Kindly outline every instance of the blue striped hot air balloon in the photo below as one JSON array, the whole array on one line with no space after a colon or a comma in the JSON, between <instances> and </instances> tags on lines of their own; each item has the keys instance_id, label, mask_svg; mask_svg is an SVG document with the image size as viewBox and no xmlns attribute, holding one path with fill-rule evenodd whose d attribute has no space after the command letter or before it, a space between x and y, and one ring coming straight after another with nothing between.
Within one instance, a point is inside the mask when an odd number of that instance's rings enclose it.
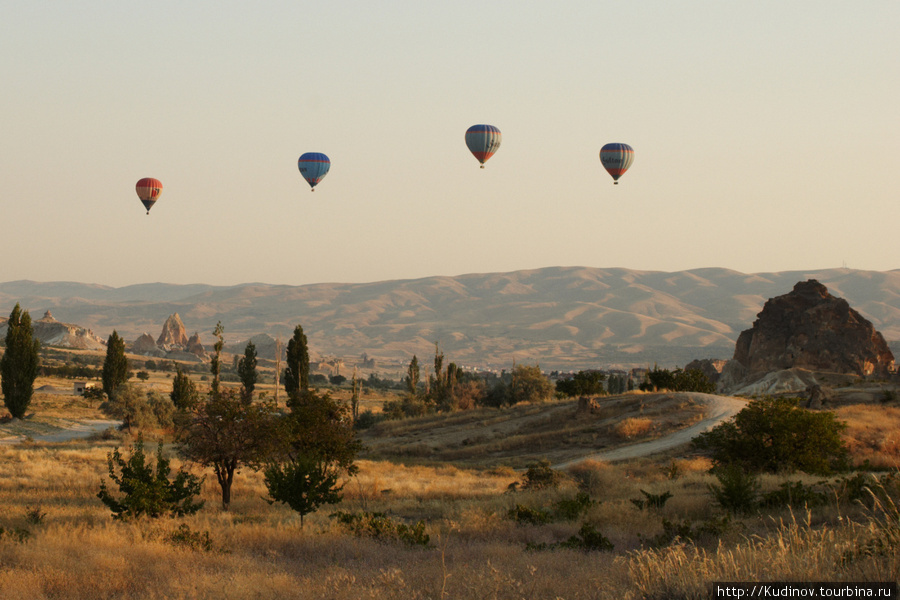
<instances>
[{"instance_id":1,"label":"blue striped hot air balloon","mask_svg":"<svg viewBox=\"0 0 900 600\"><path fill-rule=\"evenodd\" d=\"M608 143L602 147L599 154L602 165L614 179L614 184L618 184L618 180L627 170L632 164L634 160L634 151L632 147L627 144L621 143Z\"/></svg>"},{"instance_id":2,"label":"blue striped hot air balloon","mask_svg":"<svg viewBox=\"0 0 900 600\"><path fill-rule=\"evenodd\" d=\"M491 125L480 124L471 126L467 131L465 137L466 144L471 152L481 164L481 168L484 168L484 164L499 148L501 141L501 131L496 127Z\"/></svg>"},{"instance_id":3,"label":"blue striped hot air balloon","mask_svg":"<svg viewBox=\"0 0 900 600\"><path fill-rule=\"evenodd\" d=\"M310 152L302 154L299 158L298 163L299 171L310 186L312 191L315 191L315 187L324 177L328 172L330 168L330 160L325 154L316 152Z\"/></svg>"}]
</instances>

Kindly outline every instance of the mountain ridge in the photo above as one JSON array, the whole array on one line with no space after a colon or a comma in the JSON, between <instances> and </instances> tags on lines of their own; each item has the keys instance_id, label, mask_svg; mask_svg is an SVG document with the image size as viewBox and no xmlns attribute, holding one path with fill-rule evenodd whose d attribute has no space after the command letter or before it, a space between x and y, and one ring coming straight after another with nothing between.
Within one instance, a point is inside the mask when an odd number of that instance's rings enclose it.
<instances>
[{"instance_id":1,"label":"mountain ridge","mask_svg":"<svg viewBox=\"0 0 900 600\"><path fill-rule=\"evenodd\" d=\"M31 282L26 280L0 283L0 312L19 302L34 315L50 309L59 318L105 336L115 328L128 342L147 332L158 332L169 315L179 312L188 331L199 331L204 342L211 343L215 322L222 321L229 344L263 333L288 339L296 323L303 324L313 354L349 356L365 353L378 359L407 360L413 353L428 357L437 341L450 360L463 364L508 366L513 362L539 362L545 369L638 364L682 365L694 358L731 358L738 334L751 324L767 299L788 292L796 282L815 278L869 319L887 340L900 340L900 271L829 269L747 274L728 269L712 267L672 272L575 266L353 283L322 283L297 286L255 283L224 286L201 284L137 284L121 288L72 282Z\"/></svg>"}]
</instances>

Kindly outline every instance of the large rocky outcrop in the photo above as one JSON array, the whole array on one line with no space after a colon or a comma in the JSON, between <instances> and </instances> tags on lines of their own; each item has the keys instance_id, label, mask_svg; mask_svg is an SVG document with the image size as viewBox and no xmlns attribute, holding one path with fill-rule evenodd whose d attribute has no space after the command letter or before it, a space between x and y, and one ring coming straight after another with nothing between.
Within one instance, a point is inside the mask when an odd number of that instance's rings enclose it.
<instances>
[{"instance_id":1,"label":"large rocky outcrop","mask_svg":"<svg viewBox=\"0 0 900 600\"><path fill-rule=\"evenodd\" d=\"M174 313L166 320L161 333L157 341L157 345L165 350L180 349L187 346L188 338L185 327L178 313Z\"/></svg>"},{"instance_id":2,"label":"large rocky outcrop","mask_svg":"<svg viewBox=\"0 0 900 600\"><path fill-rule=\"evenodd\" d=\"M748 379L760 374L789 369L801 369L870 376L885 376L894 369L894 357L883 337L873 326L844 300L831 295L825 286L814 280L796 283L791 293L767 300L752 328L741 332L735 347L734 360L740 364Z\"/></svg>"},{"instance_id":3,"label":"large rocky outcrop","mask_svg":"<svg viewBox=\"0 0 900 600\"><path fill-rule=\"evenodd\" d=\"M105 342L90 330L73 324L63 323L56 320L48 309L41 319L33 320L32 325L34 338L40 341L42 345L95 350L104 348ZM8 319L4 318L0 322L0 337L5 337Z\"/></svg>"},{"instance_id":4,"label":"large rocky outcrop","mask_svg":"<svg viewBox=\"0 0 900 600\"><path fill-rule=\"evenodd\" d=\"M132 353L147 356L164 356L165 353L159 348L151 335L147 333L145 333L132 343L130 349Z\"/></svg>"},{"instance_id":5,"label":"large rocky outcrop","mask_svg":"<svg viewBox=\"0 0 900 600\"><path fill-rule=\"evenodd\" d=\"M193 354L201 358L206 358L207 354L204 347L201 343L199 333L195 332L187 342L185 348L186 352Z\"/></svg>"}]
</instances>

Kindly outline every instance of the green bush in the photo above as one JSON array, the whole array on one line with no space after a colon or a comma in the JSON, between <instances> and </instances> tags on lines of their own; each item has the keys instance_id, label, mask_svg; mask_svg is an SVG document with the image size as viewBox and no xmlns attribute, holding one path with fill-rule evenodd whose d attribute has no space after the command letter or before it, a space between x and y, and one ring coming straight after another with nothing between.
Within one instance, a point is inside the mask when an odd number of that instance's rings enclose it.
<instances>
[{"instance_id":1,"label":"green bush","mask_svg":"<svg viewBox=\"0 0 900 600\"><path fill-rule=\"evenodd\" d=\"M562 520L571 521L576 520L593 507L599 504L590 498L589 494L582 491L577 493L574 498L558 500L554 506L554 513L557 518Z\"/></svg>"},{"instance_id":2,"label":"green bush","mask_svg":"<svg viewBox=\"0 0 900 600\"><path fill-rule=\"evenodd\" d=\"M521 525L540 525L550 523L552 519L549 511L543 509L524 506L517 503L514 507L509 509L507 513L508 518Z\"/></svg>"},{"instance_id":3,"label":"green bush","mask_svg":"<svg viewBox=\"0 0 900 600\"><path fill-rule=\"evenodd\" d=\"M799 398L770 398L752 401L731 420L693 439L694 446L709 453L716 465L737 464L745 471L770 473L799 471L824 475L847 468L848 451L841 437L846 425L838 421L833 413L809 411L799 407Z\"/></svg>"},{"instance_id":4,"label":"green bush","mask_svg":"<svg viewBox=\"0 0 900 600\"><path fill-rule=\"evenodd\" d=\"M603 551L610 552L614 550L614 546L611 541L607 538L592 525L588 523L584 523L577 534L572 536L565 541L551 544L545 543L528 543L525 549L534 551L553 550L561 548L580 550L585 552L594 551Z\"/></svg>"},{"instance_id":5,"label":"green bush","mask_svg":"<svg viewBox=\"0 0 900 600\"><path fill-rule=\"evenodd\" d=\"M523 489L530 489L534 490L547 489L556 489L561 483L563 478L562 474L551 467L549 460L542 460L528 465L522 485Z\"/></svg>"},{"instance_id":6,"label":"green bush","mask_svg":"<svg viewBox=\"0 0 900 600\"><path fill-rule=\"evenodd\" d=\"M764 494L760 498L759 502L761 506L768 508L790 507L795 508L807 506L811 507L824 504L827 500L827 496L824 492L816 490L813 486L807 486L798 480L794 482L785 482L780 485L778 489Z\"/></svg>"},{"instance_id":7,"label":"green bush","mask_svg":"<svg viewBox=\"0 0 900 600\"><path fill-rule=\"evenodd\" d=\"M641 510L648 508L658 511L664 507L666 503L673 495L668 491L661 494L652 494L642 489L639 491L644 495L644 499L631 499L630 501Z\"/></svg>"},{"instance_id":8,"label":"green bush","mask_svg":"<svg viewBox=\"0 0 900 600\"><path fill-rule=\"evenodd\" d=\"M174 546L185 548L196 551L211 551L213 547L209 532L205 531L201 532L197 531L192 531L188 525L183 523L176 530L165 537L167 542Z\"/></svg>"},{"instance_id":9,"label":"green bush","mask_svg":"<svg viewBox=\"0 0 900 600\"><path fill-rule=\"evenodd\" d=\"M708 487L718 503L723 509L732 514L748 514L756 508L759 486L756 476L744 470L738 465L727 465L715 468L714 473L720 484L719 486L712 485Z\"/></svg>"},{"instance_id":10,"label":"green bush","mask_svg":"<svg viewBox=\"0 0 900 600\"><path fill-rule=\"evenodd\" d=\"M204 501L194 502L194 498L200 493L203 480L180 469L173 481L169 480L170 470L169 461L163 454L161 441L158 446L155 471L151 462L146 460L142 436L133 444L131 456L127 460L122 457L118 447L107 456L109 477L123 496L117 500L109 490L105 482L101 482L101 486L97 496L112 512L114 519L126 519L146 515L154 518L169 515L183 516L195 513L203 506ZM118 467L119 475L115 474Z\"/></svg>"},{"instance_id":11,"label":"green bush","mask_svg":"<svg viewBox=\"0 0 900 600\"><path fill-rule=\"evenodd\" d=\"M427 546L431 537L425 532L425 525L423 521L419 521L412 525L394 521L384 513L376 512L362 512L352 513L339 511L328 516L333 519L344 529L359 537L367 537L383 542L400 542L412 546L416 545Z\"/></svg>"}]
</instances>

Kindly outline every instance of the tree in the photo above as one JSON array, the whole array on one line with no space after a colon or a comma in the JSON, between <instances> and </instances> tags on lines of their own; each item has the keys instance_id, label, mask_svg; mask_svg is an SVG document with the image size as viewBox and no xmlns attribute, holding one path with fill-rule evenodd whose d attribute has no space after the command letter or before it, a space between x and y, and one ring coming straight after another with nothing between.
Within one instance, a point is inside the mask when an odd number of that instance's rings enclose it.
<instances>
[{"instance_id":1,"label":"tree","mask_svg":"<svg viewBox=\"0 0 900 600\"><path fill-rule=\"evenodd\" d=\"M606 393L604 386L605 375L598 371L593 370L587 371L582 370L571 377L564 379L557 380L555 388L557 392L561 393L568 397L581 396L602 395Z\"/></svg>"},{"instance_id":2,"label":"tree","mask_svg":"<svg viewBox=\"0 0 900 600\"><path fill-rule=\"evenodd\" d=\"M717 466L735 465L747 472L803 471L812 474L824 475L846 467L848 451L840 435L847 425L838 421L833 413L808 411L799 407L799 398L768 398L752 401L732 419L699 436L692 441L695 447L708 452Z\"/></svg>"},{"instance_id":3,"label":"tree","mask_svg":"<svg viewBox=\"0 0 900 600\"><path fill-rule=\"evenodd\" d=\"M298 456L282 464L273 464L266 468L263 476L271 499L266 500L271 504L277 501L286 504L292 509L300 514L300 522L302 529L305 515L315 511L320 506L326 504L338 504L342 499L342 485L338 485L339 472L326 463L301 456Z\"/></svg>"},{"instance_id":4,"label":"tree","mask_svg":"<svg viewBox=\"0 0 900 600\"><path fill-rule=\"evenodd\" d=\"M173 386L170 394L170 398L177 410L184 411L191 410L199 401L199 396L195 385L188 375L182 371L181 366L176 363L176 373L173 379Z\"/></svg>"},{"instance_id":5,"label":"tree","mask_svg":"<svg viewBox=\"0 0 900 600\"><path fill-rule=\"evenodd\" d=\"M522 402L541 402L547 400L552 396L554 389L552 385L543 373L538 365L530 366L520 364L513 368L508 398L510 405Z\"/></svg>"},{"instance_id":6,"label":"tree","mask_svg":"<svg viewBox=\"0 0 900 600\"><path fill-rule=\"evenodd\" d=\"M353 462L362 445L356 438L352 420L346 406L334 400L327 394L321 396L314 392L303 394L302 401L298 391L289 400L290 414L284 418L281 440L286 442L282 448L280 460L271 462L265 469L265 479L272 502L278 501L286 504L301 515L301 528L304 516L315 510L323 504L333 504L340 501L342 485L337 484L340 472L345 471L352 476L358 469Z\"/></svg>"},{"instance_id":7,"label":"tree","mask_svg":"<svg viewBox=\"0 0 900 600\"><path fill-rule=\"evenodd\" d=\"M362 388L362 383L358 376L357 368L354 368L351 381L351 415L355 424L359 417L359 405Z\"/></svg>"},{"instance_id":8,"label":"tree","mask_svg":"<svg viewBox=\"0 0 900 600\"><path fill-rule=\"evenodd\" d=\"M108 338L106 356L103 366L101 375L103 389L109 399L113 399L119 387L128 381L129 366L125 353L124 341L114 329Z\"/></svg>"},{"instance_id":9,"label":"tree","mask_svg":"<svg viewBox=\"0 0 900 600\"><path fill-rule=\"evenodd\" d=\"M292 339L288 342L286 364L284 375L284 387L289 396L297 392L307 392L309 387L309 358L307 342L302 326L298 324L295 328Z\"/></svg>"},{"instance_id":10,"label":"tree","mask_svg":"<svg viewBox=\"0 0 900 600\"><path fill-rule=\"evenodd\" d=\"M132 447L131 457L127 459L122 458L118 446L107 456L109 477L123 495L121 499L116 499L109 490L105 482L101 482L101 486L97 496L113 513L113 519L124 519L146 515L154 518L169 514L181 516L195 513L204 505L203 501L196 502L192 501L200 492L203 480L180 469L174 480L169 481L170 470L169 460L163 455L161 440L158 446L155 472L152 464L146 461L143 445L143 439L140 435ZM116 476L116 466L121 474Z\"/></svg>"},{"instance_id":11,"label":"tree","mask_svg":"<svg viewBox=\"0 0 900 600\"><path fill-rule=\"evenodd\" d=\"M235 474L242 465L257 469L279 445L278 426L274 406L262 403L247 404L231 389L226 388L217 394L210 393L207 401L199 405L179 432L180 452L184 458L213 469L221 491L223 510L228 510L231 502L231 490Z\"/></svg>"},{"instance_id":12,"label":"tree","mask_svg":"<svg viewBox=\"0 0 900 600\"><path fill-rule=\"evenodd\" d=\"M405 382L407 392L410 396L414 397L418 395L418 389L417 391L420 375L420 369L416 354L414 355L409 364L408 371Z\"/></svg>"},{"instance_id":13,"label":"tree","mask_svg":"<svg viewBox=\"0 0 900 600\"><path fill-rule=\"evenodd\" d=\"M224 337L223 339L224 328L219 320L214 331L214 336L218 339L214 345L214 353L210 363L210 371L213 377L211 384L211 393L214 397L219 395L220 387L221 353L224 347Z\"/></svg>"},{"instance_id":14,"label":"tree","mask_svg":"<svg viewBox=\"0 0 900 600\"><path fill-rule=\"evenodd\" d=\"M6 349L0 361L0 385L6 406L13 418L23 418L32 398L34 381L37 375L39 364L39 341L34 339L31 319L28 311L22 311L17 302L9 317L5 342Z\"/></svg>"},{"instance_id":15,"label":"tree","mask_svg":"<svg viewBox=\"0 0 900 600\"><path fill-rule=\"evenodd\" d=\"M242 383L241 392L241 397L246 404L252 402L253 393L258 380L257 365L257 353L255 345L252 341L248 341L244 351L244 355L238 362L237 368L238 374Z\"/></svg>"}]
</instances>

